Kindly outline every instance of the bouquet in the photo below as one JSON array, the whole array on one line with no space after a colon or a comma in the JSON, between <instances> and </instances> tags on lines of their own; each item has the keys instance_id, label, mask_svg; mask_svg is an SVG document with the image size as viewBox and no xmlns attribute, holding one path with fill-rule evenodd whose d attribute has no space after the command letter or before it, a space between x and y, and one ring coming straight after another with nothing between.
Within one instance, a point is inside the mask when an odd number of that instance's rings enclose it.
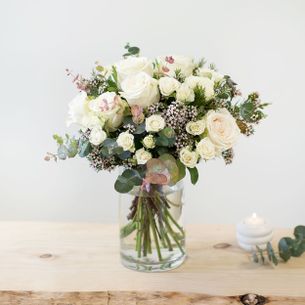
<instances>
[{"instance_id":1,"label":"bouquet","mask_svg":"<svg viewBox=\"0 0 305 305\"><path fill-rule=\"evenodd\" d=\"M268 104L261 102L258 93L254 92L243 98L235 82L228 76L217 71L214 65L209 65L202 59L198 61L184 56L162 56L152 60L139 55L140 49L126 44L124 58L111 66L103 66L97 63L90 77L86 78L66 70L79 90L78 94L69 105L67 125L76 124L79 128L78 136L66 136L53 135L59 147L56 154L48 153L46 159L63 160L77 156L87 158L92 168L98 171L104 170L111 171L120 166L121 171L114 185L116 192L132 194L130 212L126 217L127 223L121 227L121 238L132 236L135 241L134 250L138 258L147 257L155 251L159 262L164 261L163 248L170 252L176 249L184 255L184 230L171 210L174 204L166 192L183 179L188 171L193 185L198 181L197 163L219 158L224 160L226 164L231 163L234 155L233 148L241 134L248 136L254 134L254 128L265 116L262 109Z\"/></svg>"}]
</instances>

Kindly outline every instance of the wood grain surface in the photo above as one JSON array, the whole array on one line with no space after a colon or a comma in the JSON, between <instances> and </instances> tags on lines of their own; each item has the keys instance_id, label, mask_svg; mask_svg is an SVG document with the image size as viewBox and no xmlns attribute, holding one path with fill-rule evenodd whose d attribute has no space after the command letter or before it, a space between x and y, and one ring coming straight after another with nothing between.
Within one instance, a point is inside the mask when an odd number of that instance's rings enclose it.
<instances>
[{"instance_id":1,"label":"wood grain surface","mask_svg":"<svg viewBox=\"0 0 305 305\"><path fill-rule=\"evenodd\" d=\"M16 222L0 222L0 290L60 292L79 291L77 292L106 291L155 291L166 292L171 291L206 294L213 296L238 296L250 293L258 294L267 297L305 297L305 256L293 259L274 268L270 266L260 266L251 262L248 254L237 247L235 239L235 226L219 225L192 225L187 227L187 238L188 258L184 264L179 268L170 272L149 274L132 271L121 266L119 256L118 227L114 225L79 223L48 223ZM281 236L290 234L292 230L282 229L275 231L274 243ZM224 242L232 245L228 247L223 247ZM39 297L43 295L31 293Z\"/></svg>"},{"instance_id":2,"label":"wood grain surface","mask_svg":"<svg viewBox=\"0 0 305 305\"><path fill-rule=\"evenodd\" d=\"M22 292L2 291L0 294L0 305L10 305L14 304L23 305L242 305L261 305L265 304L270 305L300 305L305 304L305 298L291 297L265 297L257 295L231 296L211 296L202 294L190 293L168 292L137 292L133 291L129 292L119 291L93 292L34 292L26 291Z\"/></svg>"}]
</instances>

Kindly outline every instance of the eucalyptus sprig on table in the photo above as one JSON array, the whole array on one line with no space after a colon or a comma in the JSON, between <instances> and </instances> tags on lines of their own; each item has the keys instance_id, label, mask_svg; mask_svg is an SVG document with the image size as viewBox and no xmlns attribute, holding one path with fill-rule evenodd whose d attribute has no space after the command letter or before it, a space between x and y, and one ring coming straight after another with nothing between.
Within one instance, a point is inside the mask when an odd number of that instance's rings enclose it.
<instances>
[{"instance_id":1,"label":"eucalyptus sprig on table","mask_svg":"<svg viewBox=\"0 0 305 305\"><path fill-rule=\"evenodd\" d=\"M264 250L257 246L257 251L254 252L252 256L255 263L259 263L263 264L267 262L272 263L270 264L277 265L281 261L287 262L291 257L300 257L305 251L305 226L301 225L294 228L294 238L289 237L285 237L281 238L278 244L278 250L276 252L269 241L265 250Z\"/></svg>"}]
</instances>

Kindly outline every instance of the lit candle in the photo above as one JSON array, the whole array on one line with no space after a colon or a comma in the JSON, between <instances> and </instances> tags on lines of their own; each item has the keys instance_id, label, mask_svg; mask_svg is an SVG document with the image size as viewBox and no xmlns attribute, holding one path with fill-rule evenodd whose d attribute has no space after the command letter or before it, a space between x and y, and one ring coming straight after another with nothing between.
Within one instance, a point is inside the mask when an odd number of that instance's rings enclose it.
<instances>
[{"instance_id":1,"label":"lit candle","mask_svg":"<svg viewBox=\"0 0 305 305\"><path fill-rule=\"evenodd\" d=\"M266 249L266 244L272 240L273 233L272 229L268 223L264 219L260 217L254 212L251 216L245 219L237 225L237 239L239 246L245 250L250 252L256 249L256 245L263 249Z\"/></svg>"}]
</instances>

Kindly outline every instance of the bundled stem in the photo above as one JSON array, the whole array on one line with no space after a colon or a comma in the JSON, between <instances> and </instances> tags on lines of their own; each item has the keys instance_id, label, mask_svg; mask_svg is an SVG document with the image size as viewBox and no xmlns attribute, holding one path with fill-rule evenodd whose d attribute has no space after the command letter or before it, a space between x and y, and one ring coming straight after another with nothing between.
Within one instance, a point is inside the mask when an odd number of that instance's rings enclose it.
<instances>
[{"instance_id":1,"label":"bundled stem","mask_svg":"<svg viewBox=\"0 0 305 305\"><path fill-rule=\"evenodd\" d=\"M130 208L131 212L127 217L129 221L125 226L121 228L121 237L124 238L135 232L135 237L136 241L135 248L138 258L146 257L153 252L153 248L155 247L159 261L163 261L162 253L162 249L166 249L169 251L173 251L175 247L180 249L181 253L184 254L183 246L185 234L184 229L180 226L171 213L171 204L163 194L159 191L158 186L153 186L150 191L140 190L140 193L134 199ZM152 244L153 241L154 246Z\"/></svg>"}]
</instances>

